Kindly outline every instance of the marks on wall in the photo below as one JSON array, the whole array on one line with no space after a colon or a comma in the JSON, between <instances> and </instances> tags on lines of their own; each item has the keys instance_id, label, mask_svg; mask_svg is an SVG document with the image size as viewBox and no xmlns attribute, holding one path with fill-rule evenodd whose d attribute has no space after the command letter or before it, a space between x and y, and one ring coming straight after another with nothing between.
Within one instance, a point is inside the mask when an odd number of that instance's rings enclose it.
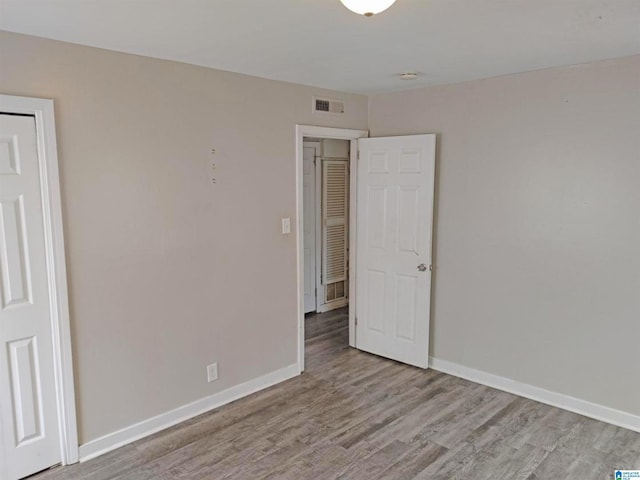
<instances>
[{"instance_id":1,"label":"marks on wall","mask_svg":"<svg viewBox=\"0 0 640 480\"><path fill-rule=\"evenodd\" d=\"M216 171L217 165L216 166L215 156L216 152L215 148L212 148L210 153L211 157L210 163L211 167L211 181L212 185L217 183Z\"/></svg>"}]
</instances>

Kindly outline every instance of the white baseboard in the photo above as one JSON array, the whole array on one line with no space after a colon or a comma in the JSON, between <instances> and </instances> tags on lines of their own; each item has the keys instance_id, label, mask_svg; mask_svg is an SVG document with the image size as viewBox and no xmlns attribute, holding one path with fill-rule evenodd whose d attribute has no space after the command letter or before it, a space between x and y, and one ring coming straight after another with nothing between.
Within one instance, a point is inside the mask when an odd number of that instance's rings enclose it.
<instances>
[{"instance_id":1,"label":"white baseboard","mask_svg":"<svg viewBox=\"0 0 640 480\"><path fill-rule=\"evenodd\" d=\"M583 400L563 394L555 392L464 366L448 361L430 357L430 367L435 370L507 392L579 414L588 417L628 429L633 431L640 432L640 416Z\"/></svg>"},{"instance_id":2,"label":"white baseboard","mask_svg":"<svg viewBox=\"0 0 640 480\"><path fill-rule=\"evenodd\" d=\"M89 460L211 410L299 375L297 363L281 369L151 418L96 439L80 446L79 451L81 462ZM590 402L464 366L448 361L430 357L430 368L471 381L560 408L582 415L635 431L640 433L640 416Z\"/></svg>"},{"instance_id":3,"label":"white baseboard","mask_svg":"<svg viewBox=\"0 0 640 480\"><path fill-rule=\"evenodd\" d=\"M80 446L79 451L81 462L89 460L189 419L284 381L300 374L297 363L262 376L183 406L98 438Z\"/></svg>"}]
</instances>

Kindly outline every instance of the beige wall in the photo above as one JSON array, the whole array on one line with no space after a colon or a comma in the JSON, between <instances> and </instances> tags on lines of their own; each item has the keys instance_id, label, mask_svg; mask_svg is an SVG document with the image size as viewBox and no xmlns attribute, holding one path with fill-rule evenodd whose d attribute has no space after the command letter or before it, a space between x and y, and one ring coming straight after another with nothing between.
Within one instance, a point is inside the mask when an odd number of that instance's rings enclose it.
<instances>
[{"instance_id":1,"label":"beige wall","mask_svg":"<svg viewBox=\"0 0 640 480\"><path fill-rule=\"evenodd\" d=\"M111 432L296 362L297 317L296 295L295 236L280 234L280 217L295 217L295 123L354 128L367 128L367 97L340 94L191 66L0 32L0 93L53 98L55 102L61 174L81 444ZM312 116L312 98L316 93L346 99L346 116ZM220 380L207 385L205 365L214 361L219 363ZM210 149L215 148L217 184L213 186Z\"/></svg>"},{"instance_id":2,"label":"beige wall","mask_svg":"<svg viewBox=\"0 0 640 480\"><path fill-rule=\"evenodd\" d=\"M280 235L280 216L295 216L294 124L298 123L354 128L370 127L374 136L434 132L439 134L432 353L440 358L640 415L639 355L640 319L640 57L371 97L368 121L366 97L329 93L347 101L347 114L342 118L311 115L311 96L328 92L208 69L0 32L0 89L1 93L54 98L56 107L81 443L296 362L295 237ZM218 361L221 380L210 385L205 382L205 364ZM211 148L215 148L217 185L211 184Z\"/></svg>"},{"instance_id":3,"label":"beige wall","mask_svg":"<svg viewBox=\"0 0 640 480\"><path fill-rule=\"evenodd\" d=\"M435 357L640 415L640 140L640 55L623 59L371 97L369 126L373 136L430 133L439 133L432 351Z\"/></svg>"}]
</instances>

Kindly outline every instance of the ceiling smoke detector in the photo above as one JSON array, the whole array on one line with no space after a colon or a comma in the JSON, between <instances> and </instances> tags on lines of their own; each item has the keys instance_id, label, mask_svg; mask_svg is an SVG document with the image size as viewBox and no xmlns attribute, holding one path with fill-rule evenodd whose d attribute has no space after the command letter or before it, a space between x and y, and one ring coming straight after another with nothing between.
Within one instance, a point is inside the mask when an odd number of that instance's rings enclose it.
<instances>
[{"instance_id":1,"label":"ceiling smoke detector","mask_svg":"<svg viewBox=\"0 0 640 480\"><path fill-rule=\"evenodd\" d=\"M418 77L418 73L414 72L407 72L400 74L400 79L403 80L414 80Z\"/></svg>"},{"instance_id":2,"label":"ceiling smoke detector","mask_svg":"<svg viewBox=\"0 0 640 480\"><path fill-rule=\"evenodd\" d=\"M355 13L370 17L387 9L394 4L396 0L340 0L344 6Z\"/></svg>"}]
</instances>

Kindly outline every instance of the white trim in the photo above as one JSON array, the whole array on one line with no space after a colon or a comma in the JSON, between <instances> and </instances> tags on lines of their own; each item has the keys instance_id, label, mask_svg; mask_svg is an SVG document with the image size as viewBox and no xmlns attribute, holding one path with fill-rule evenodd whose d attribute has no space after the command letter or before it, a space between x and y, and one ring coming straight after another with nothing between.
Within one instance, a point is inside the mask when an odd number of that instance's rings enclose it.
<instances>
[{"instance_id":1,"label":"white trim","mask_svg":"<svg viewBox=\"0 0 640 480\"><path fill-rule=\"evenodd\" d=\"M305 313L316 313L319 304L318 297L319 299L320 265L321 264L319 242L321 241L320 234L320 219L318 214L320 202L320 176L318 168L320 162L318 161L321 151L321 143L318 141L304 141L303 148L314 148L313 171L313 182L314 194L312 207L315 221L313 226L314 250L314 308L307 311L305 299Z\"/></svg>"},{"instance_id":2,"label":"white trim","mask_svg":"<svg viewBox=\"0 0 640 480\"><path fill-rule=\"evenodd\" d=\"M78 443L70 327L61 201L53 100L5 95L0 95L0 112L34 115L36 124L37 145L40 170L44 223L46 256L50 297L50 312L53 342L54 366L58 417L60 428L60 443L62 463L66 465L76 463L78 459Z\"/></svg>"},{"instance_id":3,"label":"white trim","mask_svg":"<svg viewBox=\"0 0 640 480\"><path fill-rule=\"evenodd\" d=\"M304 209L303 186L303 149L304 137L340 139L353 141L359 138L365 138L369 136L369 131L301 125L296 125L296 239L297 287L298 313L298 347L297 364L300 373L304 371L304 248L303 240L304 222L303 213ZM349 310L350 319L349 324L350 333L355 325L355 303ZM350 265L354 265L355 255L355 250L350 249L349 258ZM350 216L350 230L355 235L355 228L351 229L355 221L355 216ZM349 201L354 202L355 195L351 192ZM349 285L353 284L350 267ZM354 298L349 299L353 302Z\"/></svg>"},{"instance_id":4,"label":"white trim","mask_svg":"<svg viewBox=\"0 0 640 480\"><path fill-rule=\"evenodd\" d=\"M241 384L156 416L91 441L80 446L80 462L87 461L143 438L178 424L192 418L294 377L299 374L297 363L269 373Z\"/></svg>"},{"instance_id":5,"label":"white trim","mask_svg":"<svg viewBox=\"0 0 640 480\"><path fill-rule=\"evenodd\" d=\"M570 396L478 370L441 359L430 357L430 368L445 373L533 400L569 411L634 431L640 432L640 416L608 407Z\"/></svg>"},{"instance_id":6,"label":"white trim","mask_svg":"<svg viewBox=\"0 0 640 480\"><path fill-rule=\"evenodd\" d=\"M349 193L350 197L349 212L349 269L348 273L349 279L348 286L349 290L348 297L350 302L353 302L349 310L349 325L348 329L349 339L349 345L355 349L357 345L356 340L356 278L355 274L356 270L357 238L357 183L359 152L359 141L353 138L350 143L350 178Z\"/></svg>"},{"instance_id":7,"label":"white trim","mask_svg":"<svg viewBox=\"0 0 640 480\"><path fill-rule=\"evenodd\" d=\"M315 178L316 182L315 187L315 220L315 247L316 277L315 281L316 301L316 313L321 313L321 308L325 301L324 289L322 283L322 255L323 251L322 232L323 231L322 222L322 142L318 142L318 147L316 151L317 155L315 161Z\"/></svg>"},{"instance_id":8,"label":"white trim","mask_svg":"<svg viewBox=\"0 0 640 480\"><path fill-rule=\"evenodd\" d=\"M314 229L315 253L314 252L315 271L314 285L315 295L315 307L313 312L317 312L318 308L321 303L319 299L321 290L321 244L322 240L321 233L321 217L319 212L321 211L321 151L322 145L320 141L305 141L303 147L314 148L314 194L314 216L315 220Z\"/></svg>"}]
</instances>

